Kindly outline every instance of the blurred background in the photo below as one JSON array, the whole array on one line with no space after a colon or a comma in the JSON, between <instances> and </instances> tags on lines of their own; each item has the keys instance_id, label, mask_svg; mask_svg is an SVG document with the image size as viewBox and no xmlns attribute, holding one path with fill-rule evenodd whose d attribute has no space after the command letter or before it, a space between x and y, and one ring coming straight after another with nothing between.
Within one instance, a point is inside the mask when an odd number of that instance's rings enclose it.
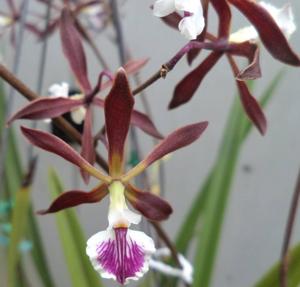
<instances>
[{"instance_id":1,"label":"blurred background","mask_svg":"<svg viewBox=\"0 0 300 287\"><path fill-rule=\"evenodd\" d=\"M263 137L254 129L244 145L241 154L228 205L212 286L217 287L231 287L252 286L270 266L279 258L290 201L295 184L300 160L300 70L285 65L285 77L265 112L268 120L268 133ZM163 225L173 239L200 186L209 172L216 157L230 107L236 94L236 86L227 62L224 57L207 76L191 102L173 111L168 111L167 107L175 85L190 69L184 58L164 80L160 80L146 91L146 96L151 106L154 121L161 132L165 135L180 126L198 121L207 120L211 123L203 137L191 146L176 153L165 163L166 178L165 195L174 208L174 214ZM120 9L126 44L134 58L150 58L149 62L141 72L141 79L146 79L186 43L185 39L176 31L163 24L159 19L153 16L150 7L154 1L127 0L123 3ZM39 154L38 171L35 179L32 199L36 210L46 208L51 200L47 185L47 171L50 165L54 167L63 180L66 188L70 190L75 184L85 189L78 172L62 160L43 152L35 151ZM71 286L69 275L66 268L54 215L38 216L48 257L57 285L65 287ZM59 36L56 32L50 39L46 65L46 75L42 93L47 94L48 87L52 84L71 80L69 69L62 52ZM33 35L27 32L23 48L19 76L30 88L35 89L37 84L38 63L41 44ZM107 227L108 199L98 204L81 206L79 212L82 225L88 237ZM283 66L269 55L262 46L261 56L262 78L256 81L254 95L259 96L268 83ZM114 72L119 67L118 52L112 41L115 31L110 27L95 39L101 52L108 61ZM94 59L90 48L86 46L90 79L95 83L101 68ZM0 39L3 53L2 61L10 68L14 57L6 35ZM238 11L234 10L233 30L249 24ZM296 30L290 41L294 50L300 53L300 31ZM152 140L148 136L138 132L145 153L152 147ZM290 0L295 16L297 25L300 26L300 1ZM25 159L28 146L17 128L18 141ZM14 112L27 102L22 96L15 95ZM210 31L216 31L216 14L210 13ZM298 220L293 240L300 241L300 221ZM103 111L97 111L98 128L103 122ZM34 277L29 279L33 287L39 285L39 279ZM285 4L284 0L269 1L279 7ZM30 10L37 10L36 1L30 1ZM203 59L206 54L204 52L194 63L193 68ZM6 10L5 1L0 1L0 10ZM15 122L16 127L22 124L29 126L29 122ZM0 260L0 270L4 270L5 261ZM104 280L105 287L117 285ZM38 127L45 128L47 124L40 122Z\"/></svg>"}]
</instances>

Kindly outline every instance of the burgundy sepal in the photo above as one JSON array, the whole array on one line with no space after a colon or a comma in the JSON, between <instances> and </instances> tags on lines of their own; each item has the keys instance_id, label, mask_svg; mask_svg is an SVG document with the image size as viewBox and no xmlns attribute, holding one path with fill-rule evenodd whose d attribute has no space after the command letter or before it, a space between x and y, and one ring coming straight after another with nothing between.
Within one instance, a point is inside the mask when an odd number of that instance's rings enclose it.
<instances>
[{"instance_id":1,"label":"burgundy sepal","mask_svg":"<svg viewBox=\"0 0 300 287\"><path fill-rule=\"evenodd\" d=\"M55 199L48 209L38 211L37 213L41 215L57 212L67 208L74 207L83 204L91 203L95 203L101 201L107 194L108 193L106 185L101 185L101 186L89 192L74 190L65 192Z\"/></svg>"},{"instance_id":2,"label":"burgundy sepal","mask_svg":"<svg viewBox=\"0 0 300 287\"><path fill-rule=\"evenodd\" d=\"M154 221L158 221L165 220L169 217L173 210L169 203L163 199L149 192L145 192L137 188L129 185L126 189L125 193L127 200L131 203L133 207L137 210L144 216L150 220Z\"/></svg>"},{"instance_id":3,"label":"burgundy sepal","mask_svg":"<svg viewBox=\"0 0 300 287\"><path fill-rule=\"evenodd\" d=\"M202 63L183 78L177 85L174 91L173 97L169 105L169 109L173 109L179 106L188 102L193 96L200 85L202 81L206 75L213 67L221 57L224 54L220 52L212 52Z\"/></svg>"},{"instance_id":4,"label":"burgundy sepal","mask_svg":"<svg viewBox=\"0 0 300 287\"><path fill-rule=\"evenodd\" d=\"M35 100L31 102L12 116L8 121L7 124L9 124L13 121L17 119L34 119L32 120L43 119L54 118L59 116L83 104L83 100L74 100L62 97L56 97L54 98L40 98Z\"/></svg>"}]
</instances>

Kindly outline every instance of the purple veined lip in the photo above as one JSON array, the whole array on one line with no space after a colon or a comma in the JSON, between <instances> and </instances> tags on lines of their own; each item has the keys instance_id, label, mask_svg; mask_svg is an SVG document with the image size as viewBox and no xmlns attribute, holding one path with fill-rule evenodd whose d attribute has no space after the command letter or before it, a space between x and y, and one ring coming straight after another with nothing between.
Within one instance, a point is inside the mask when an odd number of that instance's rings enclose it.
<instances>
[{"instance_id":1,"label":"purple veined lip","mask_svg":"<svg viewBox=\"0 0 300 287\"><path fill-rule=\"evenodd\" d=\"M136 277L137 273L142 271L144 265L145 259L145 253L142 247L132 240L128 234L128 228L115 228L114 231L115 238L111 238L106 241L102 242L97 248L97 260L102 267L105 271L112 274L116 276L116 280L121 284L125 284L127 278L131 278Z\"/></svg>"}]
</instances>

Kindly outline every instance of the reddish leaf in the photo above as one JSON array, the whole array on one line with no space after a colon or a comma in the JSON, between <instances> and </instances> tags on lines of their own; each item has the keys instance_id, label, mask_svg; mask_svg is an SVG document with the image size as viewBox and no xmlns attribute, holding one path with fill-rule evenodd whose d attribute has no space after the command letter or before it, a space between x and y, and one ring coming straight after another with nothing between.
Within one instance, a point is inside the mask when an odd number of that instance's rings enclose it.
<instances>
[{"instance_id":1,"label":"reddish leaf","mask_svg":"<svg viewBox=\"0 0 300 287\"><path fill-rule=\"evenodd\" d=\"M74 25L74 20L72 16L68 10L64 9L61 16L60 29L61 39L64 53L69 62L69 64L77 80L85 93L88 94L91 90L91 86L88 79L87 72L87 68L86 59L82 43L80 39L80 36Z\"/></svg>"},{"instance_id":2,"label":"reddish leaf","mask_svg":"<svg viewBox=\"0 0 300 287\"><path fill-rule=\"evenodd\" d=\"M72 148L62 140L55 136L51 134L44 132L40 130L30 129L23 126L21 128L23 134L27 139L30 143L42 149L52 153L56 154L61 157L77 166L82 169L88 172L92 175L101 180L105 182L110 182L110 177L106 176L96 169L91 165L81 156Z\"/></svg>"},{"instance_id":3,"label":"reddish leaf","mask_svg":"<svg viewBox=\"0 0 300 287\"><path fill-rule=\"evenodd\" d=\"M81 156L86 160L92 165L94 165L95 161L95 151L93 138L92 131L92 111L90 107L88 108L87 109L84 124L84 128L82 138L82 143ZM82 170L81 169L81 173L84 180L86 184L88 184L90 176L86 171Z\"/></svg>"},{"instance_id":4,"label":"reddish leaf","mask_svg":"<svg viewBox=\"0 0 300 287\"><path fill-rule=\"evenodd\" d=\"M125 193L127 200L131 203L133 207L137 210L144 216L150 220L155 221L159 221L167 219L173 210L169 203L163 199L149 192L145 192L138 189L130 185L126 187Z\"/></svg>"},{"instance_id":5,"label":"reddish leaf","mask_svg":"<svg viewBox=\"0 0 300 287\"><path fill-rule=\"evenodd\" d=\"M244 14L256 29L258 32L262 41L265 46L269 51L273 57L285 63L296 66L300 66L300 59L291 48L286 38L272 17L267 10L254 1L250 0L229 0L230 4L231 3Z\"/></svg>"},{"instance_id":6,"label":"reddish leaf","mask_svg":"<svg viewBox=\"0 0 300 287\"><path fill-rule=\"evenodd\" d=\"M173 109L187 102L191 99L203 80L207 73L208 73L221 57L224 54L220 52L212 52L198 67L193 70L182 79L177 85L174 92L173 97L169 105L169 109Z\"/></svg>"},{"instance_id":7,"label":"reddish leaf","mask_svg":"<svg viewBox=\"0 0 300 287\"><path fill-rule=\"evenodd\" d=\"M128 75L136 74L138 72L148 63L149 59L150 58L144 58L146 59L141 59L135 60L133 59L128 61L123 67Z\"/></svg>"},{"instance_id":8,"label":"reddish leaf","mask_svg":"<svg viewBox=\"0 0 300 287\"><path fill-rule=\"evenodd\" d=\"M7 124L9 124L13 121L17 119L31 119L35 120L40 119L54 118L59 116L83 104L83 100L75 100L67 98L61 97L57 97L53 98L47 97L48 98L39 98L31 102L12 116L8 121Z\"/></svg>"},{"instance_id":9,"label":"reddish leaf","mask_svg":"<svg viewBox=\"0 0 300 287\"><path fill-rule=\"evenodd\" d=\"M263 112L260 106L256 100L251 94L247 85L244 81L236 80L236 83L240 93L240 98L245 111L249 118L258 129L263 136L266 132L267 126L267 121ZM237 66L235 62L231 56L229 56L229 61L235 75L237 75L239 71Z\"/></svg>"},{"instance_id":10,"label":"reddish leaf","mask_svg":"<svg viewBox=\"0 0 300 287\"><path fill-rule=\"evenodd\" d=\"M169 135L158 144L147 157L132 169L123 177L123 180L126 181L139 174L140 173L154 162L160 159L164 156L176 150L186 146L192 143L199 138L204 131L208 127L208 122L202 122L194 124L188 125L179 129L175 130L174 132Z\"/></svg>"},{"instance_id":11,"label":"reddish leaf","mask_svg":"<svg viewBox=\"0 0 300 287\"><path fill-rule=\"evenodd\" d=\"M134 103L134 99L131 93L125 70L121 67L118 72L112 88L109 94L105 100L105 117L106 129L109 147L109 164L110 174L118 175L122 172L123 159L124 147L129 128L131 115L133 109Z\"/></svg>"},{"instance_id":12,"label":"reddish leaf","mask_svg":"<svg viewBox=\"0 0 300 287\"><path fill-rule=\"evenodd\" d=\"M74 207L82 204L91 203L95 203L100 201L108 194L107 187L104 183L93 190L89 192L82 191L76 190L68 191L63 193L53 201L49 208L45 210L41 210L37 212L38 214L43 215L45 214L57 212L67 208Z\"/></svg>"}]
</instances>

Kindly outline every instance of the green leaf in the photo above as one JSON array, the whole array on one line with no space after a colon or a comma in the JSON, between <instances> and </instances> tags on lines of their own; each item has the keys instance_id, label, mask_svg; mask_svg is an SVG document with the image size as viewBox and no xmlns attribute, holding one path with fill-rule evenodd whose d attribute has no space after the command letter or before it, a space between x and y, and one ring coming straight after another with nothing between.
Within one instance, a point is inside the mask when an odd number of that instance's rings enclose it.
<instances>
[{"instance_id":1,"label":"green leaf","mask_svg":"<svg viewBox=\"0 0 300 287\"><path fill-rule=\"evenodd\" d=\"M20 258L19 245L22 239L25 234L27 223L27 216L29 205L29 201L30 187L22 187L16 194L15 205L13 210L12 219L12 231L10 235L10 239L8 253L8 287L15 287L17 277L17 268Z\"/></svg>"},{"instance_id":2,"label":"green leaf","mask_svg":"<svg viewBox=\"0 0 300 287\"><path fill-rule=\"evenodd\" d=\"M8 197L7 200L12 199L20 187L22 179L22 168L19 151L17 146L14 129L10 128L9 132L8 141L8 148L6 157L4 178L5 184L6 193ZM53 287L54 285L53 281L48 265L39 229L32 206L30 206L28 215L29 217L27 235L33 243L33 248L31 252L35 266L42 281L44 286L49 287ZM1 80L0 85L0 132L2 131L4 123L4 95L3 84Z\"/></svg>"},{"instance_id":3,"label":"green leaf","mask_svg":"<svg viewBox=\"0 0 300 287\"><path fill-rule=\"evenodd\" d=\"M85 251L86 245L86 240L77 216L74 209L67 209L69 210L62 211L56 214L59 232L61 240L72 282L72 286L85 287L93 286L98 287L102 286L100 277L93 268ZM63 187L59 179L54 170L50 170L49 175L49 183L52 195L56 197L64 191Z\"/></svg>"},{"instance_id":4,"label":"green leaf","mask_svg":"<svg viewBox=\"0 0 300 287\"><path fill-rule=\"evenodd\" d=\"M299 269L300 263L300 243L294 247L294 248L289 251L289 259L288 278L288 282L287 286L290 287L298 287L300 283L300 267ZM280 287L279 279L280 269L280 262L277 262L254 286L257 287Z\"/></svg>"},{"instance_id":5,"label":"green leaf","mask_svg":"<svg viewBox=\"0 0 300 287\"><path fill-rule=\"evenodd\" d=\"M221 145L215 167L212 173L213 177L211 183L206 191L207 195L203 214L202 215L203 224L200 235L197 240L196 255L194 260L195 274L193 286L210 286L212 276L219 242L226 208L239 156L242 145L246 137L252 128L241 107L237 96L230 113L230 117L226 127L224 136ZM271 82L261 98L262 105L266 105L274 93L275 88L280 81L281 77L277 75Z\"/></svg>"}]
</instances>

